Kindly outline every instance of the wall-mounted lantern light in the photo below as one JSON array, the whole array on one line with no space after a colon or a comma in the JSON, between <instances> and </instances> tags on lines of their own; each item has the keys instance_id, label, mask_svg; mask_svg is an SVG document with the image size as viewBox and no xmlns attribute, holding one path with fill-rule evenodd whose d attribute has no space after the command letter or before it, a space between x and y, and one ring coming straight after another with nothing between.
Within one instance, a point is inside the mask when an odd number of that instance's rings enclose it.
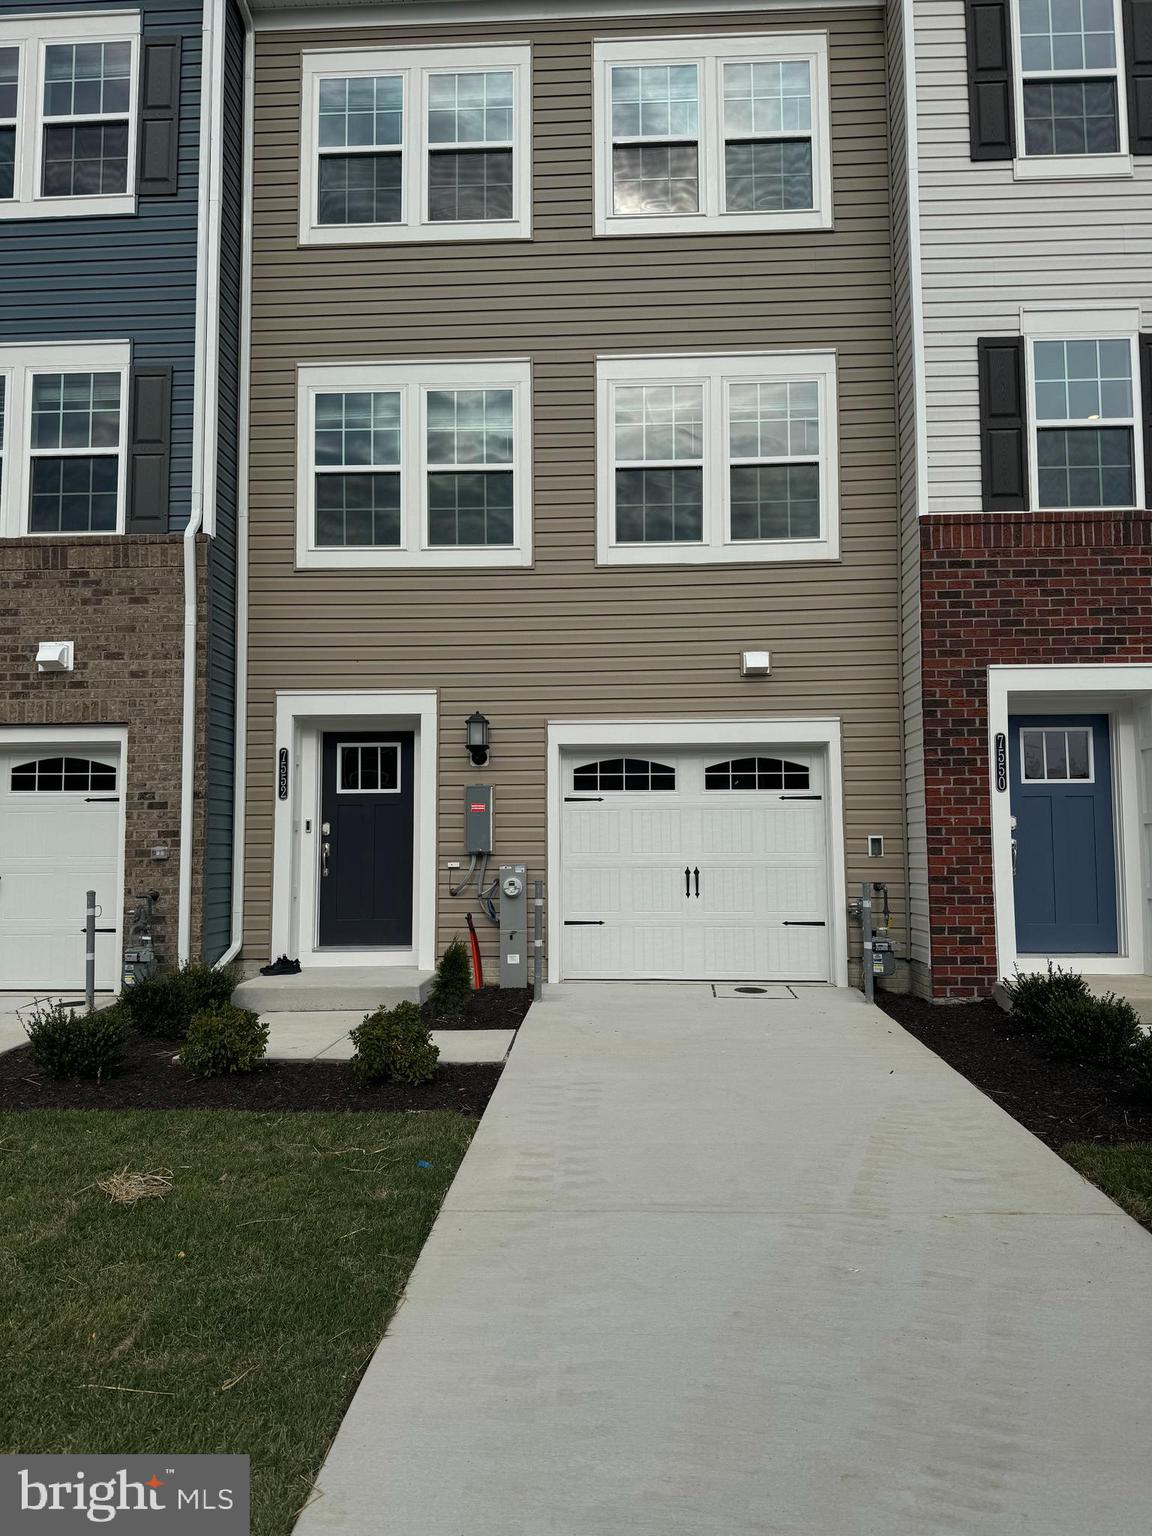
<instances>
[{"instance_id":1,"label":"wall-mounted lantern light","mask_svg":"<svg viewBox=\"0 0 1152 1536\"><path fill-rule=\"evenodd\" d=\"M474 765L480 767L487 763L489 755L489 721L482 713L474 712L466 721L466 745Z\"/></svg>"}]
</instances>

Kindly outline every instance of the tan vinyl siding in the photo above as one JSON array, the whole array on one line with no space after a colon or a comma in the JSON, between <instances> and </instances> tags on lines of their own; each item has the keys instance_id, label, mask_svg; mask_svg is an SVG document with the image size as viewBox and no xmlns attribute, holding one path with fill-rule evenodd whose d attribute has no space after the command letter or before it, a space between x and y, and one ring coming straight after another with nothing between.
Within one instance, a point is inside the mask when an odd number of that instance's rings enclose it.
<instances>
[{"instance_id":1,"label":"tan vinyl siding","mask_svg":"<svg viewBox=\"0 0 1152 1536\"><path fill-rule=\"evenodd\" d=\"M1093 306L1105 301L1152 304L1152 161L1136 159L1132 178L1022 182L1014 180L1012 163L973 163L969 157L964 0L915 0L921 210L929 433L929 512L974 513L981 511L976 339L980 336L1018 333L1020 305L1053 302Z\"/></svg>"},{"instance_id":2,"label":"tan vinyl siding","mask_svg":"<svg viewBox=\"0 0 1152 1536\"><path fill-rule=\"evenodd\" d=\"M904 87L907 69L901 0L891 0L887 12L892 194L894 326L896 339L901 547L902 694L903 701L910 943L909 957L919 968L930 966L930 934L921 670L919 506L918 499L918 426L916 406L916 355L914 323L912 216L908 198L914 169L909 162L908 107Z\"/></svg>"},{"instance_id":3,"label":"tan vinyl siding","mask_svg":"<svg viewBox=\"0 0 1152 1536\"><path fill-rule=\"evenodd\" d=\"M438 898L441 943L460 930L468 903L447 898L445 860L461 855L463 785L480 776L495 785L496 860L523 859L538 876L546 865L545 740L548 719L801 715L843 718L848 880L889 879L898 930L904 925L897 465L888 184L887 79L883 14L874 9L736 15L452 27L450 40L531 40L534 60L534 225L532 241L300 248L297 244L300 50L446 40L444 27L257 34L251 490L250 716L245 920L248 955L268 952L276 689L436 688L440 703ZM606 351L834 346L839 357L842 559L839 563L596 568L594 357ZM306 361L530 355L534 373L534 568L523 570L295 570L295 368ZM829 31L836 226L833 232L592 239L591 43L596 36L775 30ZM463 719L476 708L492 719L492 766L478 776L463 751ZM741 679L740 650L771 649L771 679ZM867 860L867 836L885 836L886 859Z\"/></svg>"}]
</instances>

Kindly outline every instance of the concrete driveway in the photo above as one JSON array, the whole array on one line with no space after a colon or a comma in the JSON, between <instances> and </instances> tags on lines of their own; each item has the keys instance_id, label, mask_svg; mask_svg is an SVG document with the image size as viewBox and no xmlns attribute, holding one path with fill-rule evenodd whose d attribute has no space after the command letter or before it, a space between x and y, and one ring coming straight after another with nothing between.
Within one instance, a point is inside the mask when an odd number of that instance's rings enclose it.
<instances>
[{"instance_id":1,"label":"concrete driveway","mask_svg":"<svg viewBox=\"0 0 1152 1536\"><path fill-rule=\"evenodd\" d=\"M778 1000L714 999L708 986L561 985L532 1010L387 1336L372 1361L297 1529L298 1536L743 1536L1003 1536L1102 1536L1148 1529L1152 1427L1152 1237L936 1057L854 993L808 988Z\"/></svg>"}]
</instances>

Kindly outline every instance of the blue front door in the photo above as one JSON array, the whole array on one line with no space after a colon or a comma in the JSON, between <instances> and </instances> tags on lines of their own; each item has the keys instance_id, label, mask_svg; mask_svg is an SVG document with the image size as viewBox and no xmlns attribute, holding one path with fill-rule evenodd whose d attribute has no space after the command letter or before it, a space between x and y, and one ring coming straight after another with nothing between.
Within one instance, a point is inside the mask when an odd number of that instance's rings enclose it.
<instances>
[{"instance_id":1,"label":"blue front door","mask_svg":"<svg viewBox=\"0 0 1152 1536\"><path fill-rule=\"evenodd\" d=\"M1016 825L1015 894L1017 953L1043 955L1104 955L1118 953L1116 866L1109 722L1107 716L1069 715L1065 716L1013 716L1009 723L1011 802Z\"/></svg>"}]
</instances>

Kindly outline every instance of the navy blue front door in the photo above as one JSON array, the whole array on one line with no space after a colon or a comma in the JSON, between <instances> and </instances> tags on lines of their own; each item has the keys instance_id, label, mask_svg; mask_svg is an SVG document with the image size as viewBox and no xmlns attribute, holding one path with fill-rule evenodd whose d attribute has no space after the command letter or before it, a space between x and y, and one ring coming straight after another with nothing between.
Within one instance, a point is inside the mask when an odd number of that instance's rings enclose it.
<instances>
[{"instance_id":1,"label":"navy blue front door","mask_svg":"<svg viewBox=\"0 0 1152 1536\"><path fill-rule=\"evenodd\" d=\"M320 946L363 948L410 945L412 937L414 798L413 788L414 738L412 733L341 732L324 734L322 749L322 802L319 937Z\"/></svg>"},{"instance_id":2,"label":"navy blue front door","mask_svg":"<svg viewBox=\"0 0 1152 1536\"><path fill-rule=\"evenodd\" d=\"M1013 716L1008 723L1012 812L1016 820L1015 904L1017 952L1025 955L1114 955L1118 950L1116 864L1109 723L1106 716L1068 715L1064 716Z\"/></svg>"}]
</instances>

